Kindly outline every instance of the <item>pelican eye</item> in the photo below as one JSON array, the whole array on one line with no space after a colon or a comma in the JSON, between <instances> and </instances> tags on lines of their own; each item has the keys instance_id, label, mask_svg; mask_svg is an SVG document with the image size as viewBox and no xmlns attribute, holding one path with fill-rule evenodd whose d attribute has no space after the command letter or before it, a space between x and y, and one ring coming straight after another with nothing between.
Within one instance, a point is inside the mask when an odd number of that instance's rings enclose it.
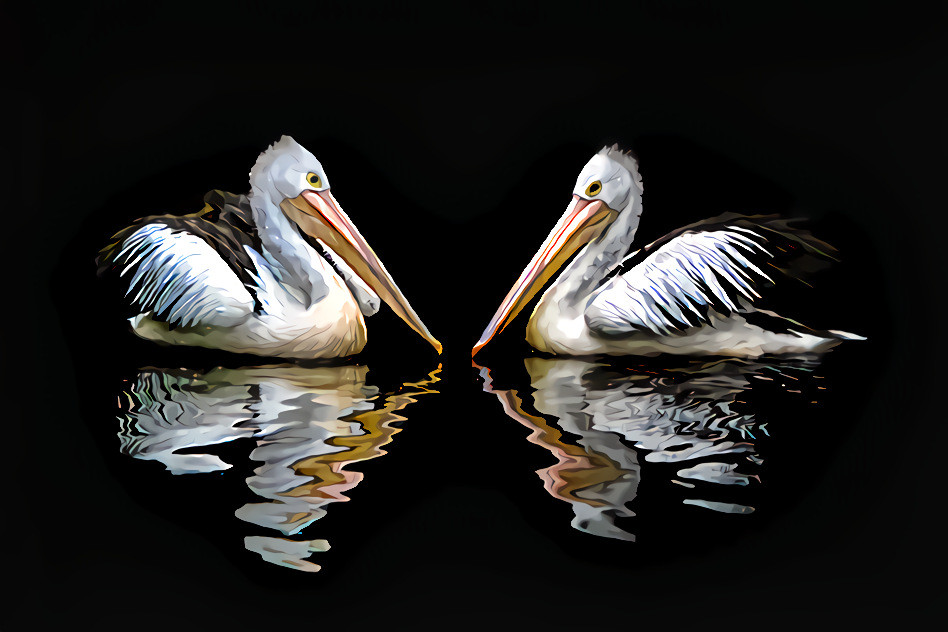
<instances>
[{"instance_id":1,"label":"pelican eye","mask_svg":"<svg viewBox=\"0 0 948 632\"><path fill-rule=\"evenodd\" d=\"M322 186L322 182L320 176L315 173L311 172L307 174L306 179L309 185L313 186L314 188L318 188Z\"/></svg>"},{"instance_id":2,"label":"pelican eye","mask_svg":"<svg viewBox=\"0 0 948 632\"><path fill-rule=\"evenodd\" d=\"M587 196L595 196L599 194L602 190L602 183L598 180L593 182L587 187L586 192Z\"/></svg>"}]
</instances>

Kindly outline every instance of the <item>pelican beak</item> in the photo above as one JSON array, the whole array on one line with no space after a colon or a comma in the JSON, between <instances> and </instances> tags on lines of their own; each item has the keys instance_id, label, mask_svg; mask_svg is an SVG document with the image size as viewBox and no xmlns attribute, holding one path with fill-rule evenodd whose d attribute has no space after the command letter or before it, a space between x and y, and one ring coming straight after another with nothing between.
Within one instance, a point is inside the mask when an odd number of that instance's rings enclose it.
<instances>
[{"instance_id":1,"label":"pelican beak","mask_svg":"<svg viewBox=\"0 0 948 632\"><path fill-rule=\"evenodd\" d=\"M439 354L443 351L441 343L435 339L412 308L382 263L327 188L321 191L305 190L298 197L284 200L280 205L285 214L310 235L321 240L343 259L392 309L396 314L435 348Z\"/></svg>"},{"instance_id":2,"label":"pelican beak","mask_svg":"<svg viewBox=\"0 0 948 632\"><path fill-rule=\"evenodd\" d=\"M581 247L600 235L603 229L616 219L617 214L600 200L592 201L574 195L571 203L543 244L507 295L472 351L472 358L525 307L558 269Z\"/></svg>"}]
</instances>

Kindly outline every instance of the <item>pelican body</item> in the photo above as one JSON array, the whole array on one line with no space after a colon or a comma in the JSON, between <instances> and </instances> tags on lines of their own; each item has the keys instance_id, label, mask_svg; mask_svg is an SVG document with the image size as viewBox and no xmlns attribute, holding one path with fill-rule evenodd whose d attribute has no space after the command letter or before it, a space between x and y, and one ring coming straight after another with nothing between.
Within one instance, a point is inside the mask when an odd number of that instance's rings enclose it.
<instances>
[{"instance_id":1,"label":"pelican body","mask_svg":"<svg viewBox=\"0 0 948 632\"><path fill-rule=\"evenodd\" d=\"M727 214L682 228L635 252L631 248L641 215L643 187L635 159L615 146L602 148L583 168L574 186L572 202L500 306L472 352L476 354L521 311L566 262L570 261L539 301L527 325L526 341L537 350L557 355L649 355L668 354L756 357L766 354L792 354L824 351L844 340L860 337L837 331L818 332L757 306L761 287L775 283L771 275L791 273L795 259L827 257L832 248L775 216L745 216Z\"/></svg>"},{"instance_id":2,"label":"pelican body","mask_svg":"<svg viewBox=\"0 0 948 632\"><path fill-rule=\"evenodd\" d=\"M140 337L162 343L206 347L240 353L306 359L342 357L361 352L367 341L365 318L377 312L382 300L440 353L441 346L424 325L371 248L331 194L328 177L316 157L286 135L261 154L250 173L251 192L245 196L214 191L205 196L206 207L198 213L182 216L165 215L147 217L118 233L99 256L100 274L111 270L127 281L127 296L139 313L130 319L131 328Z\"/></svg>"}]
</instances>

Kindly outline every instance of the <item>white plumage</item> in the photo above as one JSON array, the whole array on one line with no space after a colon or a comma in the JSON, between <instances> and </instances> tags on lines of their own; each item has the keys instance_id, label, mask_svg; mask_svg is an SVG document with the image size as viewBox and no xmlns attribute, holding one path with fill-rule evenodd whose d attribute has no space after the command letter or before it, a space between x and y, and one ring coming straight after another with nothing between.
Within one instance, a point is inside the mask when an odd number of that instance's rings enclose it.
<instances>
[{"instance_id":1,"label":"white plumage","mask_svg":"<svg viewBox=\"0 0 948 632\"><path fill-rule=\"evenodd\" d=\"M760 307L763 287L777 284L776 273L793 275L791 268L797 259L825 257L832 248L775 216L724 215L680 229L629 255L642 210L642 184L634 158L615 147L606 147L590 160L577 178L572 203L502 303L474 350L475 354L524 308L556 269L578 253L540 299L527 325L526 340L540 351L564 355L653 355L661 353L755 357L765 354L789 354L824 351L843 340L861 337L833 330L815 331ZM777 258L788 260L775 266Z\"/></svg>"},{"instance_id":2,"label":"white plumage","mask_svg":"<svg viewBox=\"0 0 948 632\"><path fill-rule=\"evenodd\" d=\"M612 335L648 330L661 335L669 335L683 326L700 321L703 316L700 308L720 301L731 311L740 311L742 302L731 297L735 292L748 301L761 297L755 289L754 278L773 281L744 254L767 254L766 250L735 226L727 230L683 234L662 247L632 269L604 284L594 295L585 313L587 323L594 331Z\"/></svg>"},{"instance_id":3,"label":"white plumage","mask_svg":"<svg viewBox=\"0 0 948 632\"><path fill-rule=\"evenodd\" d=\"M163 215L146 218L116 235L114 242L100 253L100 271L115 271L127 284L126 298L140 312L129 320L135 334L159 342L221 349L233 352L306 359L348 356L362 351L367 339L364 317L375 313L384 299L400 317L440 351L440 345L424 326L375 254L329 191L329 180L318 159L286 135L260 155L250 174L251 193L241 196L215 191L204 197L208 204L201 212L184 216Z\"/></svg>"},{"instance_id":4,"label":"white plumage","mask_svg":"<svg viewBox=\"0 0 948 632\"><path fill-rule=\"evenodd\" d=\"M126 265L120 275L129 278L127 296L144 311L168 312L167 323L178 326L189 327L212 321L216 326L233 327L248 317L253 312L254 300L247 288L219 255L201 238L193 234L175 230L163 224L148 224L135 232L123 242L117 259Z\"/></svg>"}]
</instances>

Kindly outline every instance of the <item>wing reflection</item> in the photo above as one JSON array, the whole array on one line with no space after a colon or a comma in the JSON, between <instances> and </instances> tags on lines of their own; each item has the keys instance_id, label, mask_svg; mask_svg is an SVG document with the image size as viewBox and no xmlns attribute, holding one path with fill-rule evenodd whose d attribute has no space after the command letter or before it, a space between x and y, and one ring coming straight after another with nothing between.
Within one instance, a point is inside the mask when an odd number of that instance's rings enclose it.
<instances>
[{"instance_id":1,"label":"wing reflection","mask_svg":"<svg viewBox=\"0 0 948 632\"><path fill-rule=\"evenodd\" d=\"M344 494L361 482L363 473L346 469L348 465L386 454L382 448L401 430L393 424L405 418L396 413L424 394L438 392L429 387L438 380L440 366L421 381L403 383L396 391L381 395L378 388L366 383L367 366L322 366L309 369L291 364L233 369L219 368L203 373L185 370L142 369L130 389L125 392L119 434L121 452L137 459L160 461L172 474L206 473L229 469L232 465L203 448L248 437L256 443L249 456L261 464L245 482L263 502L248 503L236 510L236 516L246 522L292 537L326 514L328 504L349 500ZM245 547L272 563L314 573L321 567L305 559L313 552L330 548L326 540L301 540L284 537L251 536L244 539Z\"/></svg>"},{"instance_id":2,"label":"wing reflection","mask_svg":"<svg viewBox=\"0 0 948 632\"><path fill-rule=\"evenodd\" d=\"M548 493L573 506L573 528L603 537L635 541L635 535L617 526L616 519L635 516L630 504L636 498L643 473L661 476L659 463L674 467L671 481L687 491L682 503L725 513L752 513L755 508L742 504L715 500L723 486L733 487L759 483L758 440L767 435L766 422L759 420L750 395L759 384L777 385L799 398L820 359L810 356L766 362L725 359L664 370L642 367L633 370L615 364L572 358L528 357L523 361L530 378L529 388L502 388L495 385L497 374L487 367L479 367L485 390L496 395L508 415L530 429L529 441L550 451L558 463L538 472Z\"/></svg>"}]
</instances>

